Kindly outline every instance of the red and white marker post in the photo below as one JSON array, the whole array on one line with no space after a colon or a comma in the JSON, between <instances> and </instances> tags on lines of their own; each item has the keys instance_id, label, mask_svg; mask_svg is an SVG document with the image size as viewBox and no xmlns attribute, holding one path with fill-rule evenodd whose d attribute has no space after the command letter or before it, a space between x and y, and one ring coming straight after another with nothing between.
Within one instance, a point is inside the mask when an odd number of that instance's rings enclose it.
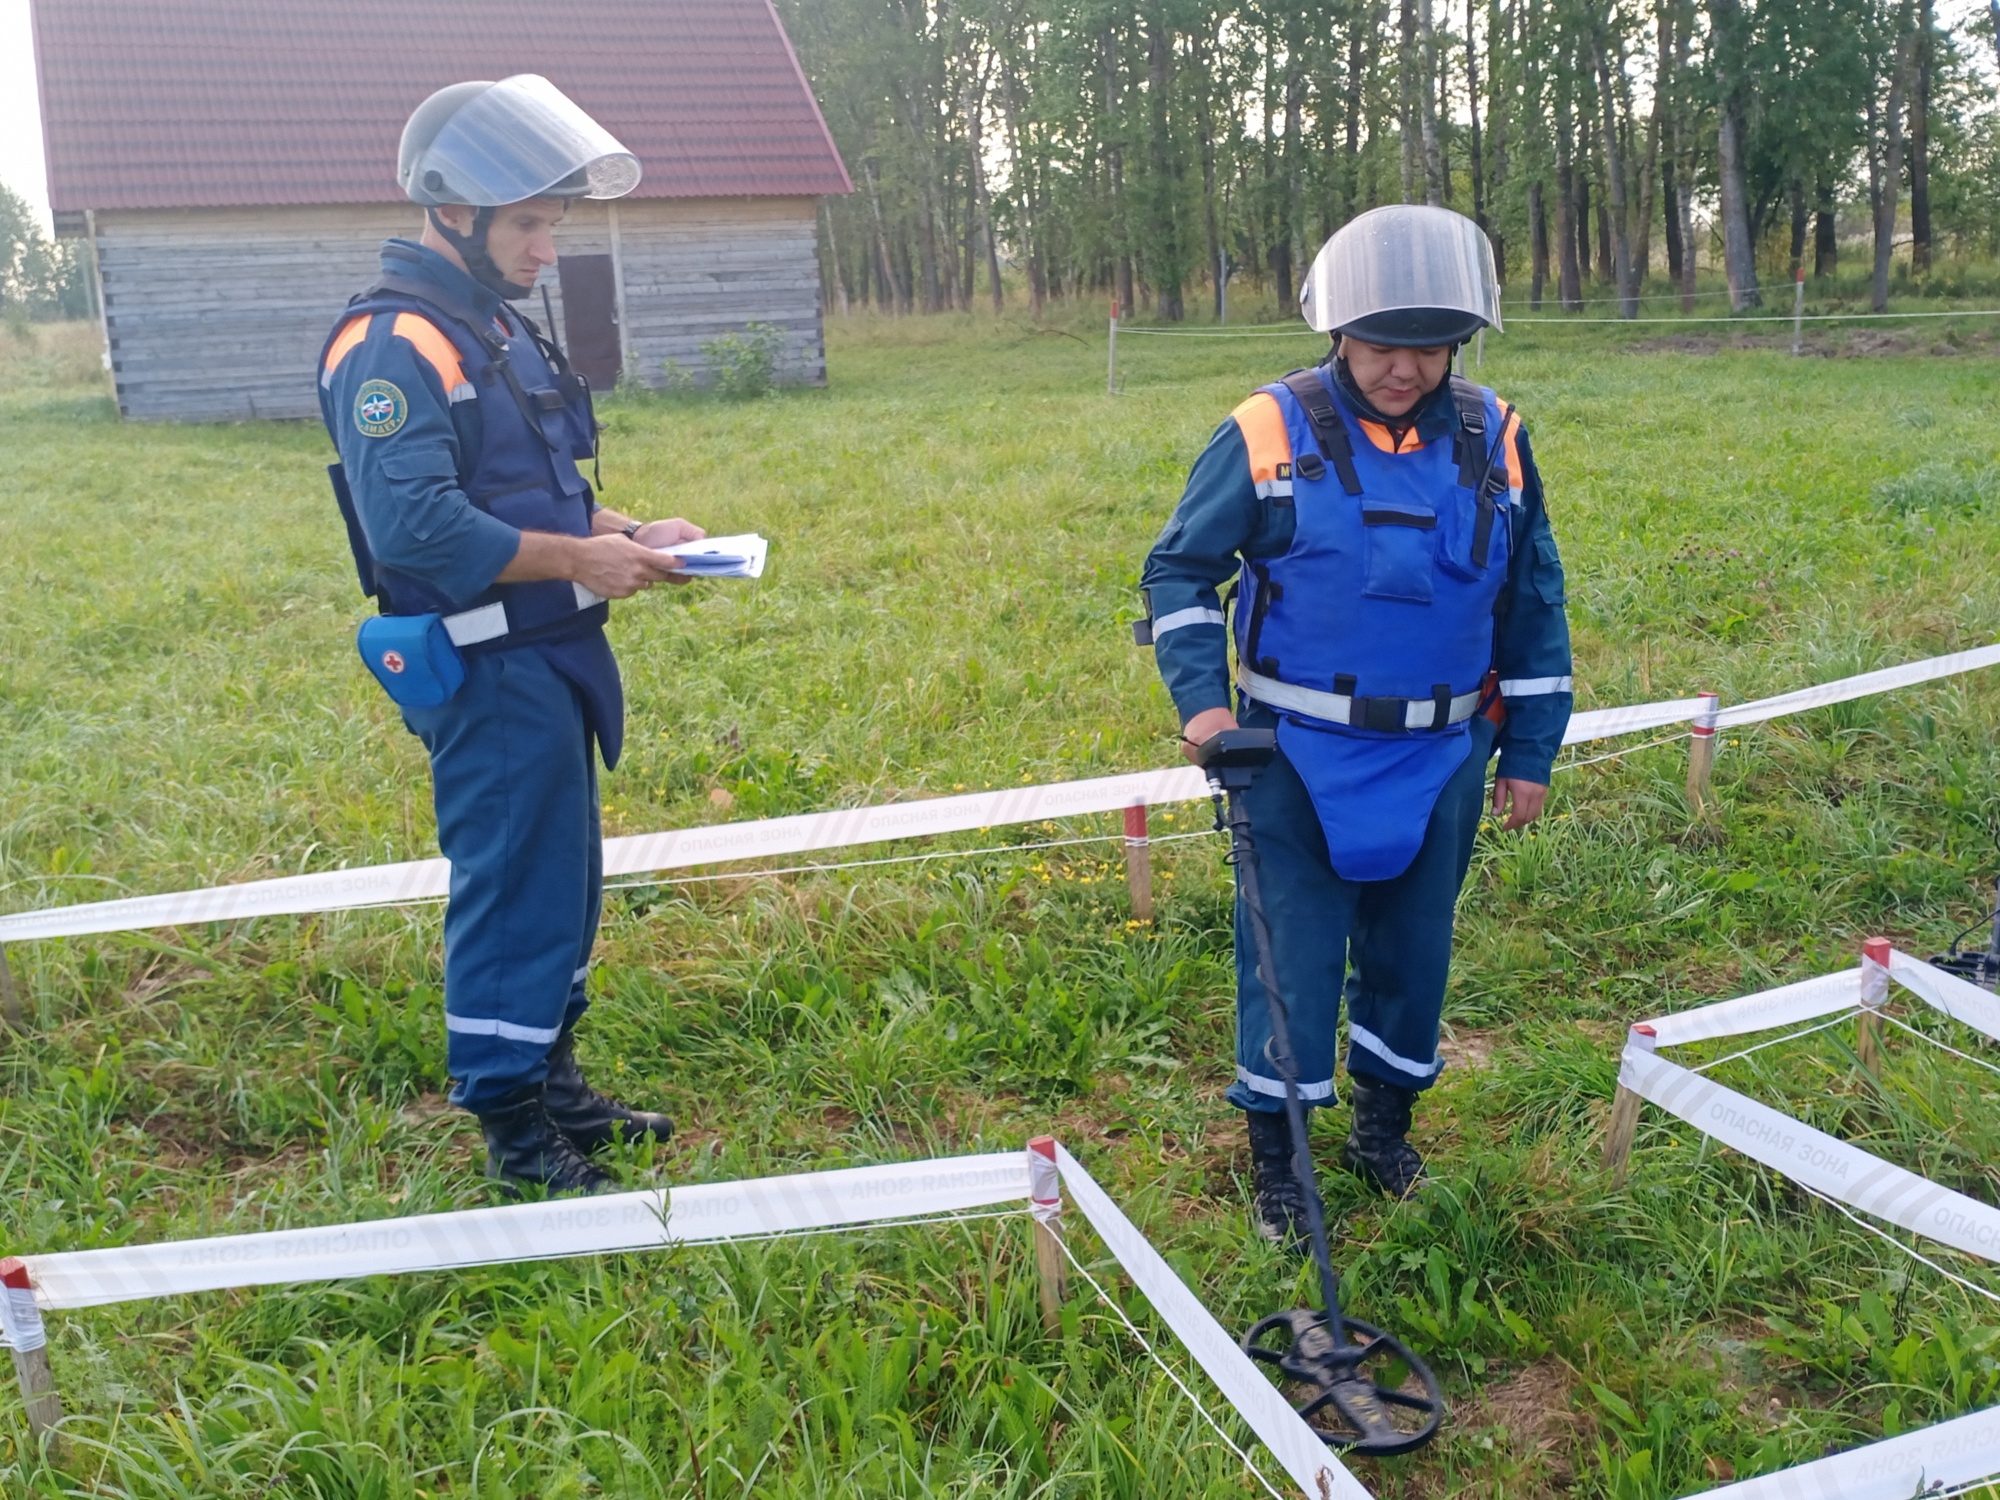
<instances>
[{"instance_id":1,"label":"red and white marker post","mask_svg":"<svg viewBox=\"0 0 2000 1500\"><path fill-rule=\"evenodd\" d=\"M1027 1147L1033 1236L1039 1281L1041 1314L1045 1331L1052 1335L1060 1333L1062 1308L1067 1296L1065 1257L1061 1241L1061 1190L1055 1142L1049 1135L1032 1138Z\"/></svg>"},{"instance_id":2,"label":"red and white marker post","mask_svg":"<svg viewBox=\"0 0 2000 1500\"><path fill-rule=\"evenodd\" d=\"M1143 922L1152 922L1154 915L1153 885L1150 858L1148 807L1142 803L1124 810L1124 852L1128 887L1134 918Z\"/></svg>"},{"instance_id":3,"label":"red and white marker post","mask_svg":"<svg viewBox=\"0 0 2000 1500\"><path fill-rule=\"evenodd\" d=\"M1712 692L1697 694L1703 705L1693 721L1686 789L1691 812L1698 818L1708 818L1713 812L1712 775L1717 745L1719 695Z\"/></svg>"},{"instance_id":4,"label":"red and white marker post","mask_svg":"<svg viewBox=\"0 0 2000 1500\"><path fill-rule=\"evenodd\" d=\"M1862 1009L1856 1018L1856 1056L1869 1072L1879 1075L1881 1062L1881 1039L1879 1011L1889 998L1889 970L1892 952L1891 941L1884 937L1871 937L1864 942L1860 999Z\"/></svg>"},{"instance_id":5,"label":"red and white marker post","mask_svg":"<svg viewBox=\"0 0 2000 1500\"><path fill-rule=\"evenodd\" d=\"M1643 1102L1642 1096L1620 1083L1616 1091L1603 1149L1603 1165L1612 1175L1614 1183L1623 1183ZM1636 1046L1650 1052L1657 1046L1656 1032L1650 1024L1641 1022L1632 1026L1628 1036L1628 1046Z\"/></svg>"},{"instance_id":6,"label":"red and white marker post","mask_svg":"<svg viewBox=\"0 0 2000 1500\"><path fill-rule=\"evenodd\" d=\"M61 1401L53 1380L47 1352L45 1327L26 1262L16 1256L0 1261L0 1326L11 1352L31 1433L38 1438L62 1421Z\"/></svg>"}]
</instances>

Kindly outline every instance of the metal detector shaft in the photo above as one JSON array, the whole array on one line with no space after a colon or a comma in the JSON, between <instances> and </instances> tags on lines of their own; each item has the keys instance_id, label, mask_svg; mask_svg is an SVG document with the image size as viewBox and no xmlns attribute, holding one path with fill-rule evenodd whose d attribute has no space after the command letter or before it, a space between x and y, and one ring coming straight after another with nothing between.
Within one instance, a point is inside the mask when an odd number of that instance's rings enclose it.
<instances>
[{"instance_id":1,"label":"metal detector shaft","mask_svg":"<svg viewBox=\"0 0 2000 1500\"><path fill-rule=\"evenodd\" d=\"M1285 1107L1293 1145L1292 1168L1303 1195L1312 1254L1319 1274L1328 1330L1337 1348L1347 1346L1340 1304L1338 1276L1332 1263L1323 1207L1308 1146L1308 1119L1298 1082L1298 1065L1290 1034L1288 1009L1279 990L1270 932L1261 899L1257 853L1242 789L1225 789L1211 781L1217 796L1226 795L1232 860L1249 917L1256 954L1258 978L1264 990L1272 1037L1268 1053L1285 1086Z\"/></svg>"}]
</instances>

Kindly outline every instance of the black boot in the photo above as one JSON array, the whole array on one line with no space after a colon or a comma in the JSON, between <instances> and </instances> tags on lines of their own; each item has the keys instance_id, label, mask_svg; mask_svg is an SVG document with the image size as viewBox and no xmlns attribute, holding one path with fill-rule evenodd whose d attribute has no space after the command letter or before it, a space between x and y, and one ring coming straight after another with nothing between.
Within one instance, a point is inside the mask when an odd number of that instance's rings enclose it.
<instances>
[{"instance_id":1,"label":"black boot","mask_svg":"<svg viewBox=\"0 0 2000 1500\"><path fill-rule=\"evenodd\" d=\"M541 1184L552 1194L594 1194L614 1190L615 1181L591 1162L552 1121L545 1105L543 1084L531 1084L515 1090L477 1114L488 1149L487 1176L504 1185Z\"/></svg>"},{"instance_id":2,"label":"black boot","mask_svg":"<svg viewBox=\"0 0 2000 1500\"><path fill-rule=\"evenodd\" d=\"M673 1121L663 1114L635 1110L590 1088L574 1058L574 1032L564 1031L548 1054L545 1098L548 1115L570 1142L585 1152L597 1152L621 1136L628 1144L646 1137L663 1144L673 1133Z\"/></svg>"},{"instance_id":3,"label":"black boot","mask_svg":"<svg viewBox=\"0 0 2000 1500\"><path fill-rule=\"evenodd\" d=\"M1349 1073L1349 1089L1352 1108L1351 1130L1342 1151L1344 1165L1365 1181L1398 1200L1409 1197L1425 1178L1423 1158L1406 1140L1417 1093L1365 1075Z\"/></svg>"},{"instance_id":4,"label":"black boot","mask_svg":"<svg viewBox=\"0 0 2000 1500\"><path fill-rule=\"evenodd\" d=\"M1304 1195L1294 1171L1292 1137L1287 1117L1282 1112L1245 1111L1252 1157L1253 1223L1260 1237L1273 1244L1294 1250L1303 1245L1308 1236Z\"/></svg>"}]
</instances>

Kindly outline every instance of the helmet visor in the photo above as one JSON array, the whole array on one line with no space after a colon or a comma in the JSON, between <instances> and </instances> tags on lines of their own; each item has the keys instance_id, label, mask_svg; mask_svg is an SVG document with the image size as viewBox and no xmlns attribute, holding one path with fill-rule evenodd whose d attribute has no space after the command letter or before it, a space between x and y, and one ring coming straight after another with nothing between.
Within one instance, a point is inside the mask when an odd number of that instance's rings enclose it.
<instances>
[{"instance_id":1,"label":"helmet visor","mask_svg":"<svg viewBox=\"0 0 2000 1500\"><path fill-rule=\"evenodd\" d=\"M628 194L640 181L640 165L632 153L548 80L538 75L524 74L504 79L468 102L452 116L423 155L413 175L430 201L495 207L541 196L562 185L565 197L614 198Z\"/></svg>"},{"instance_id":2,"label":"helmet visor","mask_svg":"<svg viewBox=\"0 0 2000 1500\"><path fill-rule=\"evenodd\" d=\"M1358 216L1329 239L1310 269L1300 297L1302 315L1315 331L1336 332L1355 324L1400 312L1456 315L1441 320L1461 325L1501 327L1497 280L1490 242L1472 219L1446 209L1421 205L1389 205Z\"/></svg>"}]
</instances>

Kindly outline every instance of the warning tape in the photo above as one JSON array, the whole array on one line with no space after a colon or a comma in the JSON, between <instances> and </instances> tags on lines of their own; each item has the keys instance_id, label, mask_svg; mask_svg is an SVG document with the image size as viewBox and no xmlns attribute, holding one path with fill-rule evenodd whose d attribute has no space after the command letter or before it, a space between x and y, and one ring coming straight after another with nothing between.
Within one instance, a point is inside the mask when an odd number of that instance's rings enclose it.
<instances>
[{"instance_id":1,"label":"warning tape","mask_svg":"<svg viewBox=\"0 0 2000 1500\"><path fill-rule=\"evenodd\" d=\"M604 874L610 878L725 863L1204 799L1210 794L1201 771L1184 767L614 838L604 841ZM27 940L400 905L443 898L449 890L450 863L436 858L0 915L0 944ZM1745 725L2000 663L2000 643L1887 668L1720 710L1716 722L1723 727ZM1708 701L1693 697L1573 713L1562 743L1570 745L1695 721Z\"/></svg>"},{"instance_id":2,"label":"warning tape","mask_svg":"<svg viewBox=\"0 0 2000 1500\"><path fill-rule=\"evenodd\" d=\"M1312 1500L1370 1500L1368 1494L1075 1158L1045 1137L1021 1151L901 1163L331 1226L22 1257L5 1265L14 1281L24 1268L29 1287L9 1285L0 1300L0 1331L17 1351L43 1347L43 1312L207 1291L452 1269L754 1238L872 1224L950 1221L974 1209L1013 1204L1046 1222L1060 1215L1059 1179L1110 1253L1245 1422Z\"/></svg>"},{"instance_id":3,"label":"warning tape","mask_svg":"<svg viewBox=\"0 0 2000 1500\"><path fill-rule=\"evenodd\" d=\"M1992 1408L1764 1476L1700 1492L1700 1500L1910 1500L1914 1496L1945 1496L2000 1473L2000 1408Z\"/></svg>"}]
</instances>

